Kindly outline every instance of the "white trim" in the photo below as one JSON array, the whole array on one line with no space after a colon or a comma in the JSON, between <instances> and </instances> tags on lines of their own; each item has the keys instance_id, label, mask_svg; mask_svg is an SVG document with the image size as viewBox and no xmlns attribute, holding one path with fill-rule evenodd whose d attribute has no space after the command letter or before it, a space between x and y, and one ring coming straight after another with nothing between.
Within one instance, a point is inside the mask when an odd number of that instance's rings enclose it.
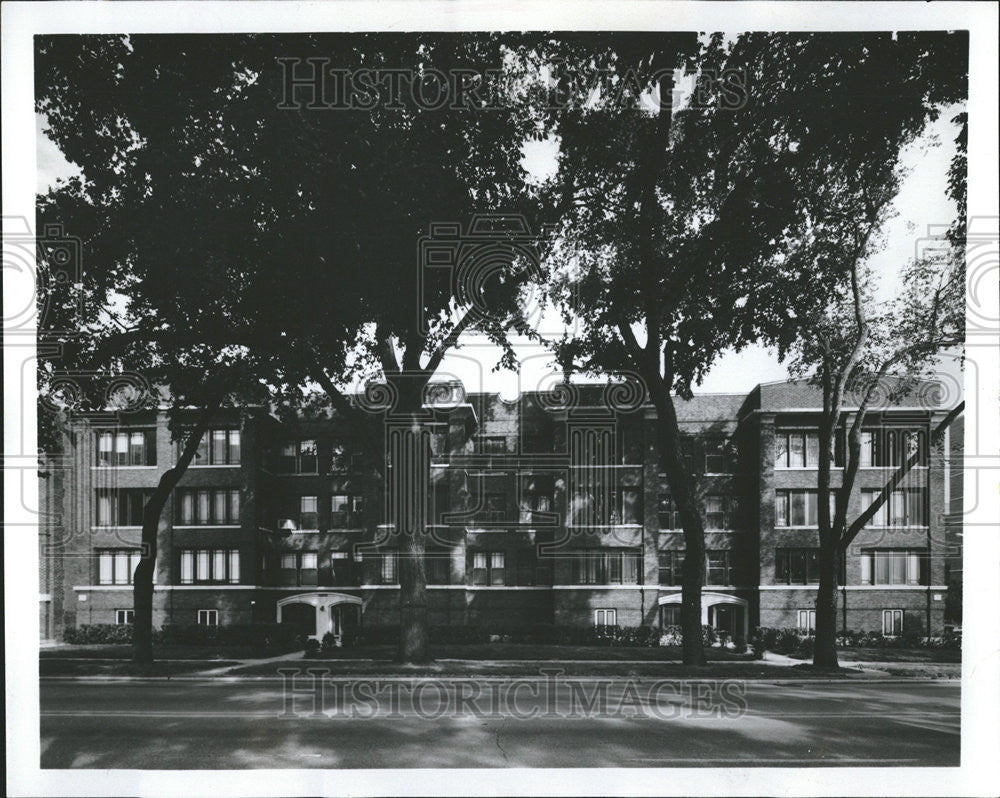
<instances>
[{"instance_id":1,"label":"white trim","mask_svg":"<svg viewBox=\"0 0 1000 798\"><path fill-rule=\"evenodd\" d=\"M655 589L657 585L629 584L598 584L578 585L559 584L552 585L550 589L557 590L627 590L634 589L638 590L647 589Z\"/></svg>"},{"instance_id":2,"label":"white trim","mask_svg":"<svg viewBox=\"0 0 1000 798\"><path fill-rule=\"evenodd\" d=\"M734 604L749 608L749 603L748 599L737 596L729 595L712 591L704 591L702 594L702 602L705 606L708 599L708 606L720 603ZM682 592L678 591L667 595L659 596L657 602L659 606L665 605L678 604L682 603Z\"/></svg>"},{"instance_id":3,"label":"white trim","mask_svg":"<svg viewBox=\"0 0 1000 798\"><path fill-rule=\"evenodd\" d=\"M947 586L900 585L849 585L847 586L838 586L838 590L899 590L922 591L937 591L948 590ZM761 585L755 587L759 590L807 590L816 591L818 588L818 583L804 585L800 584L790 585Z\"/></svg>"},{"instance_id":4,"label":"white trim","mask_svg":"<svg viewBox=\"0 0 1000 798\"><path fill-rule=\"evenodd\" d=\"M278 600L277 607L283 607L291 604L302 603L317 607L322 607L334 606L338 604L348 604L363 605L363 599L359 596L332 591L310 591L289 596Z\"/></svg>"},{"instance_id":5,"label":"white trim","mask_svg":"<svg viewBox=\"0 0 1000 798\"><path fill-rule=\"evenodd\" d=\"M243 527L238 524L206 524L204 525L172 525L172 529L177 530L200 530L223 529L240 529Z\"/></svg>"},{"instance_id":6,"label":"white trim","mask_svg":"<svg viewBox=\"0 0 1000 798\"><path fill-rule=\"evenodd\" d=\"M234 464L192 464L188 466L188 469L211 469L234 468L241 468L243 464L238 463ZM174 465L176 465L175 461Z\"/></svg>"},{"instance_id":7,"label":"white trim","mask_svg":"<svg viewBox=\"0 0 1000 798\"><path fill-rule=\"evenodd\" d=\"M449 588L454 587L458 589L473 590L526 590L530 591L545 590L550 590L552 586L521 586L491 585L484 586L462 585L451 586L449 585L441 585L437 586L427 585L428 588L438 587L439 588Z\"/></svg>"},{"instance_id":8,"label":"white trim","mask_svg":"<svg viewBox=\"0 0 1000 798\"><path fill-rule=\"evenodd\" d=\"M93 531L101 531L124 530L141 531L143 526L139 525L93 525L89 528Z\"/></svg>"},{"instance_id":9,"label":"white trim","mask_svg":"<svg viewBox=\"0 0 1000 798\"><path fill-rule=\"evenodd\" d=\"M51 601L52 599L51 594L39 594L39 601L42 602L47 601Z\"/></svg>"},{"instance_id":10,"label":"white trim","mask_svg":"<svg viewBox=\"0 0 1000 798\"><path fill-rule=\"evenodd\" d=\"M93 471L138 470L154 470L160 467L157 465L93 465L89 468Z\"/></svg>"}]
</instances>

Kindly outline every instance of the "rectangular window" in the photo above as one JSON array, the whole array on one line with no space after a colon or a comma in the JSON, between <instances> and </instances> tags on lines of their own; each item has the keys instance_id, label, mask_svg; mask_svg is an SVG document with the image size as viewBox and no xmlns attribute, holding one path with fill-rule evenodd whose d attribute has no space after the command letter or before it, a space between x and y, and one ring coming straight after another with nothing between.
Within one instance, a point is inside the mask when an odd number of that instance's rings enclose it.
<instances>
[{"instance_id":1,"label":"rectangular window","mask_svg":"<svg viewBox=\"0 0 1000 798\"><path fill-rule=\"evenodd\" d=\"M595 623L595 627L599 628L617 626L616 613L616 609L597 609L594 611Z\"/></svg>"},{"instance_id":2,"label":"rectangular window","mask_svg":"<svg viewBox=\"0 0 1000 798\"><path fill-rule=\"evenodd\" d=\"M132 584L135 570L140 560L140 552L136 549L99 549L96 551L98 562L98 584L107 585L113 584L120 585Z\"/></svg>"},{"instance_id":3,"label":"rectangular window","mask_svg":"<svg viewBox=\"0 0 1000 798\"><path fill-rule=\"evenodd\" d=\"M238 584L240 580L239 553L238 549L182 549L179 554L181 584L204 583L223 583Z\"/></svg>"},{"instance_id":4,"label":"rectangular window","mask_svg":"<svg viewBox=\"0 0 1000 798\"><path fill-rule=\"evenodd\" d=\"M775 527L816 527L818 523L818 503L817 490L777 490L775 496ZM830 492L829 497L830 511L832 516L835 503L835 492Z\"/></svg>"},{"instance_id":5,"label":"rectangular window","mask_svg":"<svg viewBox=\"0 0 1000 798\"><path fill-rule=\"evenodd\" d=\"M862 445L860 463L862 467L896 468L906 463L911 456L915 456L914 466L928 466L928 454L926 432L920 429L888 428L862 431Z\"/></svg>"},{"instance_id":6,"label":"rectangular window","mask_svg":"<svg viewBox=\"0 0 1000 798\"><path fill-rule=\"evenodd\" d=\"M890 494L889 499L878 508L868 524L874 527L919 527L927 525L927 493L926 488L899 488ZM862 489L862 508L866 509L872 506L881 493L879 489Z\"/></svg>"},{"instance_id":7,"label":"rectangular window","mask_svg":"<svg viewBox=\"0 0 1000 798\"><path fill-rule=\"evenodd\" d=\"M641 584L641 551L632 549L606 548L580 551L570 555L573 568L573 581L577 584Z\"/></svg>"},{"instance_id":8,"label":"rectangular window","mask_svg":"<svg viewBox=\"0 0 1000 798\"><path fill-rule=\"evenodd\" d=\"M236 429L220 428L214 428L206 431L199 443L192 465L239 465L241 456L240 431ZM177 455L179 456L187 440L177 441Z\"/></svg>"},{"instance_id":9,"label":"rectangular window","mask_svg":"<svg viewBox=\"0 0 1000 798\"><path fill-rule=\"evenodd\" d=\"M891 609L889 610L883 610L883 635L888 636L897 636L903 633L903 609Z\"/></svg>"},{"instance_id":10,"label":"rectangular window","mask_svg":"<svg viewBox=\"0 0 1000 798\"><path fill-rule=\"evenodd\" d=\"M318 529L318 496L305 495L300 497L299 506L299 529L312 530Z\"/></svg>"},{"instance_id":11,"label":"rectangular window","mask_svg":"<svg viewBox=\"0 0 1000 798\"><path fill-rule=\"evenodd\" d=\"M730 472L729 457L727 447L727 442L723 439L708 439L705 443L705 473L726 473Z\"/></svg>"},{"instance_id":12,"label":"rectangular window","mask_svg":"<svg viewBox=\"0 0 1000 798\"><path fill-rule=\"evenodd\" d=\"M709 495L704 498L705 514L705 523L707 529L731 529L730 512L730 497L718 495Z\"/></svg>"},{"instance_id":13,"label":"rectangular window","mask_svg":"<svg viewBox=\"0 0 1000 798\"><path fill-rule=\"evenodd\" d=\"M380 579L382 584L395 584L398 582L397 571L397 552L393 551L385 551L380 553Z\"/></svg>"},{"instance_id":14,"label":"rectangular window","mask_svg":"<svg viewBox=\"0 0 1000 798\"><path fill-rule=\"evenodd\" d=\"M722 551L706 551L707 577L706 584L711 585L730 585L730 570L729 551L724 550Z\"/></svg>"},{"instance_id":15,"label":"rectangular window","mask_svg":"<svg viewBox=\"0 0 1000 798\"><path fill-rule=\"evenodd\" d=\"M487 585L487 552L473 552L472 575L472 585Z\"/></svg>"},{"instance_id":16,"label":"rectangular window","mask_svg":"<svg viewBox=\"0 0 1000 798\"><path fill-rule=\"evenodd\" d=\"M359 495L341 494L334 494L331 498L331 528L344 528L357 527L363 524L363 497Z\"/></svg>"},{"instance_id":17,"label":"rectangular window","mask_svg":"<svg viewBox=\"0 0 1000 798\"><path fill-rule=\"evenodd\" d=\"M197 624L207 626L218 626L218 610L214 609L199 609L197 612Z\"/></svg>"},{"instance_id":18,"label":"rectangular window","mask_svg":"<svg viewBox=\"0 0 1000 798\"><path fill-rule=\"evenodd\" d=\"M915 549L862 549L861 562L861 583L873 585L929 585L929 566L928 549L923 548Z\"/></svg>"},{"instance_id":19,"label":"rectangular window","mask_svg":"<svg viewBox=\"0 0 1000 798\"><path fill-rule=\"evenodd\" d=\"M819 437L818 433L803 431L778 431L776 435L775 464L776 469L789 469L818 468L819 462ZM834 449L831 453L831 460L842 459L837 456L835 443Z\"/></svg>"},{"instance_id":20,"label":"rectangular window","mask_svg":"<svg viewBox=\"0 0 1000 798\"><path fill-rule=\"evenodd\" d=\"M682 582L682 573L684 558L684 551L670 550L672 551L659 551L658 556L659 585L680 585Z\"/></svg>"},{"instance_id":21,"label":"rectangular window","mask_svg":"<svg viewBox=\"0 0 1000 798\"><path fill-rule=\"evenodd\" d=\"M816 584L819 580L819 548L778 548L775 554L775 581L779 584Z\"/></svg>"},{"instance_id":22,"label":"rectangular window","mask_svg":"<svg viewBox=\"0 0 1000 798\"><path fill-rule=\"evenodd\" d=\"M503 552L491 552L490 557L490 584L496 586L505 584L505 556Z\"/></svg>"},{"instance_id":23,"label":"rectangular window","mask_svg":"<svg viewBox=\"0 0 1000 798\"><path fill-rule=\"evenodd\" d=\"M507 440L505 436L485 436L477 439L478 451L482 453L497 454L502 454L508 452Z\"/></svg>"},{"instance_id":24,"label":"rectangular window","mask_svg":"<svg viewBox=\"0 0 1000 798\"><path fill-rule=\"evenodd\" d=\"M150 466L156 464L155 438L155 430L132 430L116 432L101 431L97 433L97 466Z\"/></svg>"},{"instance_id":25,"label":"rectangular window","mask_svg":"<svg viewBox=\"0 0 1000 798\"><path fill-rule=\"evenodd\" d=\"M130 609L115 609L115 625L126 625L134 623L134 610Z\"/></svg>"},{"instance_id":26,"label":"rectangular window","mask_svg":"<svg viewBox=\"0 0 1000 798\"><path fill-rule=\"evenodd\" d=\"M677 604L668 604L666 605L660 605L659 612L661 629L673 626L679 626L681 622L681 607Z\"/></svg>"},{"instance_id":27,"label":"rectangular window","mask_svg":"<svg viewBox=\"0 0 1000 798\"><path fill-rule=\"evenodd\" d=\"M433 550L428 548L425 559L426 565L427 583L439 585L451 583L451 554L447 549Z\"/></svg>"},{"instance_id":28,"label":"rectangular window","mask_svg":"<svg viewBox=\"0 0 1000 798\"><path fill-rule=\"evenodd\" d=\"M807 632L811 634L815 632L816 610L807 609L805 610L798 610L798 621L797 625L799 630Z\"/></svg>"},{"instance_id":29,"label":"rectangular window","mask_svg":"<svg viewBox=\"0 0 1000 798\"><path fill-rule=\"evenodd\" d=\"M99 488L96 492L96 524L100 526L129 526L140 527L142 523L142 512L149 495L147 490L131 488L113 489Z\"/></svg>"},{"instance_id":30,"label":"rectangular window","mask_svg":"<svg viewBox=\"0 0 1000 798\"><path fill-rule=\"evenodd\" d=\"M177 501L178 523L182 525L234 525L239 523L239 489L179 489Z\"/></svg>"},{"instance_id":31,"label":"rectangular window","mask_svg":"<svg viewBox=\"0 0 1000 798\"><path fill-rule=\"evenodd\" d=\"M288 441L282 445L276 466L279 473L296 474L313 474L318 473L318 461L316 440L311 439Z\"/></svg>"},{"instance_id":32,"label":"rectangular window","mask_svg":"<svg viewBox=\"0 0 1000 798\"><path fill-rule=\"evenodd\" d=\"M661 492L658 502L658 525L661 530L674 529L681 529L682 527L680 516L671 497Z\"/></svg>"}]
</instances>

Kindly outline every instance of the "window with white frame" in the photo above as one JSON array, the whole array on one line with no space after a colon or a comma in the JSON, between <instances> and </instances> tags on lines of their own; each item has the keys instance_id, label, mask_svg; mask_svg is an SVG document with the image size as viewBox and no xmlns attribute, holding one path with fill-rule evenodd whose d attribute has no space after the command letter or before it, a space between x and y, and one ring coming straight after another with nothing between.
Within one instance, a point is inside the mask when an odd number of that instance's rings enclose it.
<instances>
[{"instance_id":1,"label":"window with white frame","mask_svg":"<svg viewBox=\"0 0 1000 798\"><path fill-rule=\"evenodd\" d=\"M318 473L318 453L316 441L312 439L302 439L285 442L281 447L277 463L278 473L299 474L313 474Z\"/></svg>"},{"instance_id":2,"label":"window with white frame","mask_svg":"<svg viewBox=\"0 0 1000 798\"><path fill-rule=\"evenodd\" d=\"M914 548L912 549L863 549L860 562L861 566L861 585L929 585L929 560L927 548Z\"/></svg>"},{"instance_id":3,"label":"window with white frame","mask_svg":"<svg viewBox=\"0 0 1000 798\"><path fill-rule=\"evenodd\" d=\"M897 428L863 430L861 434L861 453L860 466L865 467L899 467L908 461L912 455L916 457L915 466L926 466L928 462L927 436L924 430Z\"/></svg>"},{"instance_id":4,"label":"window with white frame","mask_svg":"<svg viewBox=\"0 0 1000 798\"><path fill-rule=\"evenodd\" d=\"M197 612L197 624L207 626L218 626L219 622L219 614L217 609L199 609Z\"/></svg>"},{"instance_id":5,"label":"window with white frame","mask_svg":"<svg viewBox=\"0 0 1000 798\"><path fill-rule=\"evenodd\" d=\"M869 526L884 527L927 526L927 488L918 487L916 488L904 488L893 490L886 501L878 508L869 522ZM866 509L873 505L882 492L877 489L862 489L862 508Z\"/></svg>"},{"instance_id":6,"label":"window with white frame","mask_svg":"<svg viewBox=\"0 0 1000 798\"><path fill-rule=\"evenodd\" d=\"M362 495L342 494L333 494L331 498L331 516L330 525L334 528L343 528L355 526L361 524L363 520L363 513L364 501Z\"/></svg>"},{"instance_id":7,"label":"window with white frame","mask_svg":"<svg viewBox=\"0 0 1000 798\"><path fill-rule=\"evenodd\" d=\"M150 466L156 464L155 430L150 429L142 430L102 431L97 432L97 466Z\"/></svg>"},{"instance_id":8,"label":"window with white frame","mask_svg":"<svg viewBox=\"0 0 1000 798\"><path fill-rule=\"evenodd\" d=\"M96 491L96 525L101 526L133 526L138 527L142 525L142 515L145 504L151 492L143 489L129 488L112 489L99 487Z\"/></svg>"},{"instance_id":9,"label":"window with white frame","mask_svg":"<svg viewBox=\"0 0 1000 798\"><path fill-rule=\"evenodd\" d=\"M816 527L818 523L818 493L814 490L777 490L775 494L775 527ZM830 492L829 497L829 505L832 518L835 506L835 492Z\"/></svg>"},{"instance_id":10,"label":"window with white frame","mask_svg":"<svg viewBox=\"0 0 1000 798\"><path fill-rule=\"evenodd\" d=\"M238 584L240 580L239 549L181 549L180 554L180 580L182 584L205 583L223 583Z\"/></svg>"},{"instance_id":11,"label":"window with white frame","mask_svg":"<svg viewBox=\"0 0 1000 798\"><path fill-rule=\"evenodd\" d=\"M884 636L899 636L903 631L903 609L888 609L883 611L883 627L882 631Z\"/></svg>"},{"instance_id":12,"label":"window with white frame","mask_svg":"<svg viewBox=\"0 0 1000 798\"><path fill-rule=\"evenodd\" d=\"M241 435L239 429L214 428L206 431L200 441L191 465L195 466L214 465L239 465L241 456ZM186 443L186 439L177 442L177 451L178 457Z\"/></svg>"},{"instance_id":13,"label":"window with white frame","mask_svg":"<svg viewBox=\"0 0 1000 798\"><path fill-rule=\"evenodd\" d=\"M134 609L115 609L115 625L126 625L134 623Z\"/></svg>"},{"instance_id":14,"label":"window with white frame","mask_svg":"<svg viewBox=\"0 0 1000 798\"><path fill-rule=\"evenodd\" d=\"M617 626L616 613L616 609L611 608L609 609L596 609L594 612L594 619L595 627L599 628Z\"/></svg>"},{"instance_id":15,"label":"window with white frame","mask_svg":"<svg viewBox=\"0 0 1000 798\"><path fill-rule=\"evenodd\" d=\"M378 555L379 567L379 580L381 584L397 584L398 580L397 563L398 559L396 550L380 551Z\"/></svg>"},{"instance_id":16,"label":"window with white frame","mask_svg":"<svg viewBox=\"0 0 1000 798\"><path fill-rule=\"evenodd\" d=\"M816 611L812 609L805 609L801 610L798 610L798 621L797 625L799 630L807 632L811 634L815 632Z\"/></svg>"},{"instance_id":17,"label":"window with white frame","mask_svg":"<svg viewBox=\"0 0 1000 798\"><path fill-rule=\"evenodd\" d=\"M178 525L234 525L240 522L240 491L236 489L179 489L177 499Z\"/></svg>"},{"instance_id":18,"label":"window with white frame","mask_svg":"<svg viewBox=\"0 0 1000 798\"><path fill-rule=\"evenodd\" d=\"M487 585L500 586L506 584L506 562L505 553L501 551L473 551L472 556L472 585L483 586Z\"/></svg>"},{"instance_id":19,"label":"window with white frame","mask_svg":"<svg viewBox=\"0 0 1000 798\"><path fill-rule=\"evenodd\" d=\"M571 553L572 571L572 579L574 584L639 584L641 580L641 551L637 549L613 548L595 548Z\"/></svg>"},{"instance_id":20,"label":"window with white frame","mask_svg":"<svg viewBox=\"0 0 1000 798\"><path fill-rule=\"evenodd\" d=\"M318 557L317 552L287 552L280 555L279 564L279 581L280 585L297 586L312 586L317 585L318 571Z\"/></svg>"},{"instance_id":21,"label":"window with white frame","mask_svg":"<svg viewBox=\"0 0 1000 798\"><path fill-rule=\"evenodd\" d=\"M121 585L132 584L135 570L140 560L140 552L136 549L98 549L97 553L98 563L98 584L105 585L116 584Z\"/></svg>"},{"instance_id":22,"label":"window with white frame","mask_svg":"<svg viewBox=\"0 0 1000 798\"><path fill-rule=\"evenodd\" d=\"M727 473L731 471L730 458L730 448L727 442L724 438L710 438L705 440L705 473Z\"/></svg>"}]
</instances>

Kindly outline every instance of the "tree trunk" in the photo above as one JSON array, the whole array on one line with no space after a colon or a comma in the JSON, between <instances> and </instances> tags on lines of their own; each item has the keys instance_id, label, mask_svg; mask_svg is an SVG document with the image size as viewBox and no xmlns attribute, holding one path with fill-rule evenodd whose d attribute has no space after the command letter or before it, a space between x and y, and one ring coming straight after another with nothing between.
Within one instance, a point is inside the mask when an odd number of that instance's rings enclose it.
<instances>
[{"instance_id":1,"label":"tree trunk","mask_svg":"<svg viewBox=\"0 0 1000 798\"><path fill-rule=\"evenodd\" d=\"M813 662L814 666L835 668L839 666L836 648L837 618L839 598L838 585L842 553L836 544L821 545L819 568L819 583L816 604L816 619L814 657Z\"/></svg>"},{"instance_id":2,"label":"tree trunk","mask_svg":"<svg viewBox=\"0 0 1000 798\"><path fill-rule=\"evenodd\" d=\"M142 665L152 664L154 660L152 641L153 577L155 569L159 528L162 513L174 488L186 471L197 450L199 442L207 430L211 418L220 405L217 400L203 409L175 465L162 475L151 497L143 508L140 559L133 577L133 662Z\"/></svg>"},{"instance_id":3,"label":"tree trunk","mask_svg":"<svg viewBox=\"0 0 1000 798\"><path fill-rule=\"evenodd\" d=\"M400 599L400 636L398 654L400 661L404 663L423 663L429 661L428 636L425 559L425 533L421 531L405 535L405 554L400 569L401 594Z\"/></svg>"},{"instance_id":4,"label":"tree trunk","mask_svg":"<svg viewBox=\"0 0 1000 798\"><path fill-rule=\"evenodd\" d=\"M703 522L691 482L691 477L680 453L680 435L672 400L667 386L661 385L659 390L650 387L657 413L657 431L659 455L666 472L672 498L681 517L685 544L685 552L682 579L681 627L682 631L682 660L685 665L699 666L705 663L702 634L702 589L705 572L705 547Z\"/></svg>"}]
</instances>

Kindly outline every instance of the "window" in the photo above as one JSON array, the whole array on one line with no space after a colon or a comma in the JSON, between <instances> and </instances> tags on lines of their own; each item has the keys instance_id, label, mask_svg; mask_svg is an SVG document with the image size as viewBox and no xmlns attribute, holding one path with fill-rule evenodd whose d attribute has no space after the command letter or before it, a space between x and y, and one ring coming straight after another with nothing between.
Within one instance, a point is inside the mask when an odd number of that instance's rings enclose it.
<instances>
[{"instance_id":1,"label":"window","mask_svg":"<svg viewBox=\"0 0 1000 798\"><path fill-rule=\"evenodd\" d=\"M730 513L731 509L735 502L731 497L720 495L707 495L704 500L705 514L705 524L707 529L732 529L732 524Z\"/></svg>"},{"instance_id":2,"label":"window","mask_svg":"<svg viewBox=\"0 0 1000 798\"><path fill-rule=\"evenodd\" d=\"M727 585L731 584L730 562L729 551L725 550L718 551L707 551L706 555L707 575L706 584L711 585Z\"/></svg>"},{"instance_id":3,"label":"window","mask_svg":"<svg viewBox=\"0 0 1000 798\"><path fill-rule=\"evenodd\" d=\"M682 529L682 524L680 515L671 497L661 490L658 502L658 525L661 530L668 529Z\"/></svg>"},{"instance_id":4,"label":"window","mask_svg":"<svg viewBox=\"0 0 1000 798\"><path fill-rule=\"evenodd\" d=\"M239 465L241 455L241 446L240 431L236 429L223 429L208 429L200 442L194 460L191 462L193 466L216 465ZM182 450L185 442L184 440L177 442L178 456Z\"/></svg>"},{"instance_id":5,"label":"window","mask_svg":"<svg viewBox=\"0 0 1000 798\"><path fill-rule=\"evenodd\" d=\"M115 625L126 625L134 623L134 609L115 609Z\"/></svg>"},{"instance_id":6,"label":"window","mask_svg":"<svg viewBox=\"0 0 1000 798\"><path fill-rule=\"evenodd\" d=\"M317 585L318 565L318 556L316 552L288 552L280 555L278 577L280 586L312 586Z\"/></svg>"},{"instance_id":7,"label":"window","mask_svg":"<svg viewBox=\"0 0 1000 798\"><path fill-rule=\"evenodd\" d=\"M508 452L507 440L505 436L484 436L476 439L477 448L480 453L495 454L502 454Z\"/></svg>"},{"instance_id":8,"label":"window","mask_svg":"<svg viewBox=\"0 0 1000 798\"><path fill-rule=\"evenodd\" d=\"M594 611L595 627L600 628L604 627L617 626L616 613L616 609L597 609Z\"/></svg>"},{"instance_id":9,"label":"window","mask_svg":"<svg viewBox=\"0 0 1000 798\"><path fill-rule=\"evenodd\" d=\"M114 432L110 431L101 431L97 433L97 466L150 466L156 464L155 430L131 430Z\"/></svg>"},{"instance_id":10,"label":"window","mask_svg":"<svg viewBox=\"0 0 1000 798\"><path fill-rule=\"evenodd\" d=\"M303 440L289 441L282 445L278 459L277 467L278 473L295 474L313 474L318 473L318 464L316 440Z\"/></svg>"},{"instance_id":11,"label":"window","mask_svg":"<svg viewBox=\"0 0 1000 798\"><path fill-rule=\"evenodd\" d=\"M577 552L572 556L573 572L573 583L578 584L639 584L641 571L641 551L634 549L605 548L607 549L593 549Z\"/></svg>"},{"instance_id":12,"label":"window","mask_svg":"<svg viewBox=\"0 0 1000 798\"><path fill-rule=\"evenodd\" d=\"M659 584L664 585L680 585L682 582L682 573L684 558L684 551L671 550L658 552L658 562Z\"/></svg>"},{"instance_id":13,"label":"window","mask_svg":"<svg viewBox=\"0 0 1000 798\"><path fill-rule=\"evenodd\" d=\"M551 477L544 475L531 475L524 478L521 487L521 497L520 506L521 516L520 520L524 523L532 523L532 512L550 512L552 508L552 496L553 490Z\"/></svg>"},{"instance_id":14,"label":"window","mask_svg":"<svg viewBox=\"0 0 1000 798\"><path fill-rule=\"evenodd\" d=\"M807 609L803 610L798 610L798 619L797 623L798 629L807 632L811 634L815 632L816 611L811 609Z\"/></svg>"},{"instance_id":15,"label":"window","mask_svg":"<svg viewBox=\"0 0 1000 798\"><path fill-rule=\"evenodd\" d=\"M681 622L681 606L678 604L669 604L665 605L660 605L659 614L660 625L661 629L672 626L680 626Z\"/></svg>"},{"instance_id":16,"label":"window","mask_svg":"<svg viewBox=\"0 0 1000 798\"><path fill-rule=\"evenodd\" d=\"M500 551L473 551L472 556L472 585L484 585L501 586L506 584L506 562L505 553Z\"/></svg>"},{"instance_id":17,"label":"window","mask_svg":"<svg viewBox=\"0 0 1000 798\"><path fill-rule=\"evenodd\" d=\"M927 526L927 492L925 488L905 488L892 491L888 500L879 507L869 522L869 526L884 527ZM879 489L863 489L862 494L863 509L870 507L881 493Z\"/></svg>"},{"instance_id":18,"label":"window","mask_svg":"<svg viewBox=\"0 0 1000 798\"><path fill-rule=\"evenodd\" d=\"M863 549L861 557L861 585L929 585L929 565L928 550L924 548L912 549Z\"/></svg>"},{"instance_id":19,"label":"window","mask_svg":"<svg viewBox=\"0 0 1000 798\"><path fill-rule=\"evenodd\" d=\"M96 492L96 525L101 526L142 526L142 512L145 504L149 497L149 492L141 489L111 489L99 488Z\"/></svg>"},{"instance_id":20,"label":"window","mask_svg":"<svg viewBox=\"0 0 1000 798\"><path fill-rule=\"evenodd\" d=\"M238 524L240 520L240 491L236 489L180 489L178 493L177 503L178 523L182 525L231 525Z\"/></svg>"},{"instance_id":21,"label":"window","mask_svg":"<svg viewBox=\"0 0 1000 798\"><path fill-rule=\"evenodd\" d=\"M132 584L134 572L140 560L140 551L136 549L98 549L97 553L98 563L98 584L105 585L115 584L120 585Z\"/></svg>"},{"instance_id":22,"label":"window","mask_svg":"<svg viewBox=\"0 0 1000 798\"><path fill-rule=\"evenodd\" d=\"M787 469L818 468L819 462L819 438L818 433L803 431L780 431L776 432L775 465L776 469ZM836 439L831 454L831 460L838 463L842 458L839 452L839 439Z\"/></svg>"},{"instance_id":23,"label":"window","mask_svg":"<svg viewBox=\"0 0 1000 798\"><path fill-rule=\"evenodd\" d=\"M305 495L300 497L300 510L299 517L302 529L318 529L318 500L317 496Z\"/></svg>"},{"instance_id":24,"label":"window","mask_svg":"<svg viewBox=\"0 0 1000 798\"><path fill-rule=\"evenodd\" d=\"M862 440L860 466L865 467L900 467L912 456L917 455L915 466L928 466L928 455L926 432L918 429L888 428L887 429L863 430L861 434Z\"/></svg>"},{"instance_id":25,"label":"window","mask_svg":"<svg viewBox=\"0 0 1000 798\"><path fill-rule=\"evenodd\" d=\"M705 473L727 473L731 470L729 450L725 439L709 439L705 441Z\"/></svg>"},{"instance_id":26,"label":"window","mask_svg":"<svg viewBox=\"0 0 1000 798\"><path fill-rule=\"evenodd\" d=\"M901 634L903 630L903 609L889 609L883 611L883 635L888 636L897 636Z\"/></svg>"},{"instance_id":27,"label":"window","mask_svg":"<svg viewBox=\"0 0 1000 798\"><path fill-rule=\"evenodd\" d=\"M238 584L240 580L239 550L235 549L181 549L180 554L181 584L204 583L225 583Z\"/></svg>"},{"instance_id":28,"label":"window","mask_svg":"<svg viewBox=\"0 0 1000 798\"><path fill-rule=\"evenodd\" d=\"M817 584L819 580L818 568L819 564L819 548L780 548L776 550L775 563L775 581L779 584Z\"/></svg>"},{"instance_id":29,"label":"window","mask_svg":"<svg viewBox=\"0 0 1000 798\"><path fill-rule=\"evenodd\" d=\"M336 494L331 497L331 517L330 526L336 528L344 528L356 526L362 524L363 510L363 497L359 495Z\"/></svg>"},{"instance_id":30,"label":"window","mask_svg":"<svg viewBox=\"0 0 1000 798\"><path fill-rule=\"evenodd\" d=\"M197 624L207 626L218 626L218 610L214 609L199 609L197 612Z\"/></svg>"},{"instance_id":31,"label":"window","mask_svg":"<svg viewBox=\"0 0 1000 798\"><path fill-rule=\"evenodd\" d=\"M818 505L817 490L777 490L776 495L776 506L775 527L814 527L818 525ZM829 496L830 510L832 518L835 505L835 494L832 490Z\"/></svg>"},{"instance_id":32,"label":"window","mask_svg":"<svg viewBox=\"0 0 1000 798\"><path fill-rule=\"evenodd\" d=\"M381 584L398 584L398 574L397 565L398 559L397 552L393 550L380 552L378 555L379 561L379 578Z\"/></svg>"},{"instance_id":33,"label":"window","mask_svg":"<svg viewBox=\"0 0 1000 798\"><path fill-rule=\"evenodd\" d=\"M427 549L425 558L427 579L427 584L434 584L438 585L451 583L451 554L449 550L445 549Z\"/></svg>"},{"instance_id":34,"label":"window","mask_svg":"<svg viewBox=\"0 0 1000 798\"><path fill-rule=\"evenodd\" d=\"M345 473L349 471L355 471L363 469L363 456L358 454L350 454L342 444L334 444L332 448L331 464L329 469L330 473Z\"/></svg>"}]
</instances>

